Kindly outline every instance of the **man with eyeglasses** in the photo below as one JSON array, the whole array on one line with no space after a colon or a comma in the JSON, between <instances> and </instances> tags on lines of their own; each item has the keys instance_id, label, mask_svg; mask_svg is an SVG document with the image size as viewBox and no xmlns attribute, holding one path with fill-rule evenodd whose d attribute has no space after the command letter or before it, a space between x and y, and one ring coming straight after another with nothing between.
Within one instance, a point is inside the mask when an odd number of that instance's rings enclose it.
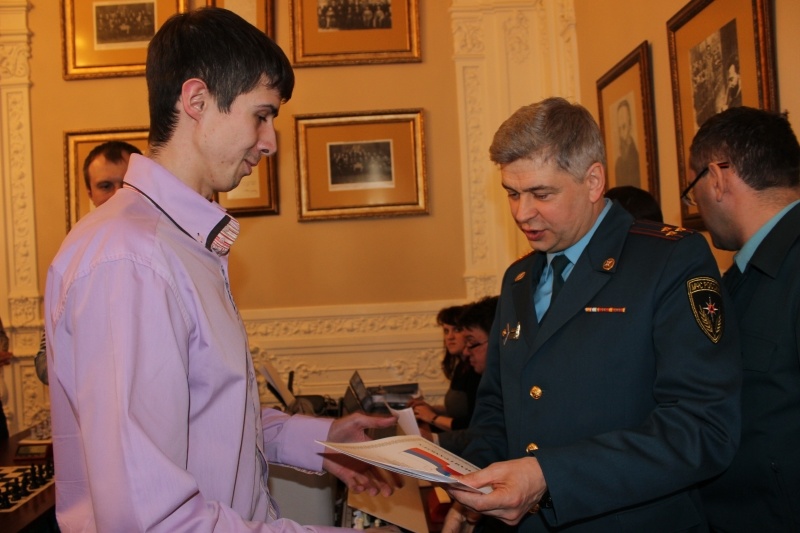
<instances>
[{"instance_id":1,"label":"man with eyeglasses","mask_svg":"<svg viewBox=\"0 0 800 533\"><path fill-rule=\"evenodd\" d=\"M800 531L800 274L800 145L786 117L776 113L745 107L735 107L711 118L698 131L690 148L690 165L697 173L692 187L684 197L695 202L716 247L737 252L723 280L734 302L734 314L741 332L743 377L742 400L742 432L739 450L727 471L702 490L703 499L712 528L721 531Z\"/></svg>"},{"instance_id":2,"label":"man with eyeglasses","mask_svg":"<svg viewBox=\"0 0 800 533\"><path fill-rule=\"evenodd\" d=\"M445 522L444 533L470 531L481 513L526 532L553 531L631 532L704 531L707 527L696 484L721 473L733 459L739 435L739 347L737 331L729 325L718 268L702 234L650 221L637 221L622 206L605 198L605 152L599 128L587 109L558 97L518 109L496 132L490 150L492 161L498 164L512 215L534 251L511 265L505 274L494 324L488 338L486 362L470 427L473 438L461 456L484 469L461 478L469 486L493 488L490 494L450 490L456 501Z\"/></svg>"}]
</instances>

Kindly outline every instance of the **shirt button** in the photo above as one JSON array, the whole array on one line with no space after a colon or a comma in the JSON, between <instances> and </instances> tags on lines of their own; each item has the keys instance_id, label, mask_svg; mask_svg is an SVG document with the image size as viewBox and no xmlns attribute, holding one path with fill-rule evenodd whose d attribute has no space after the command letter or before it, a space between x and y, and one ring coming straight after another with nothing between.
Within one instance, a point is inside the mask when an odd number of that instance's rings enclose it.
<instances>
[{"instance_id":1,"label":"shirt button","mask_svg":"<svg viewBox=\"0 0 800 533\"><path fill-rule=\"evenodd\" d=\"M531 455L535 454L533 453L538 450L538 445L535 443L530 443L526 446L525 450L527 454Z\"/></svg>"},{"instance_id":2,"label":"shirt button","mask_svg":"<svg viewBox=\"0 0 800 533\"><path fill-rule=\"evenodd\" d=\"M541 388L537 386L533 386L530 390L529 393L531 397L535 400L539 400L542 396L543 392Z\"/></svg>"}]
</instances>

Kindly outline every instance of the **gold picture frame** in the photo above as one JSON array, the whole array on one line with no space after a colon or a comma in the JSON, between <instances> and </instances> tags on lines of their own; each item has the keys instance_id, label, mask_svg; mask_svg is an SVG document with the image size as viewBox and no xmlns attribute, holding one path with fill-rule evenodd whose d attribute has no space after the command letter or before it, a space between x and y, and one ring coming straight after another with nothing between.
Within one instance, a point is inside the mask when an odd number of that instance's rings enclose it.
<instances>
[{"instance_id":1,"label":"gold picture frame","mask_svg":"<svg viewBox=\"0 0 800 533\"><path fill-rule=\"evenodd\" d=\"M381 0L368 4L364 3L321 6L319 0L292 0L291 4L293 64L297 67L386 63L421 62L421 56L418 0ZM376 5L373 12L371 5Z\"/></svg>"},{"instance_id":2,"label":"gold picture frame","mask_svg":"<svg viewBox=\"0 0 800 533\"><path fill-rule=\"evenodd\" d=\"M255 20L254 25L263 31L268 36L273 39L275 35L274 20L274 0L255 0ZM206 0L206 5L226 8L225 0Z\"/></svg>"},{"instance_id":3,"label":"gold picture frame","mask_svg":"<svg viewBox=\"0 0 800 533\"><path fill-rule=\"evenodd\" d=\"M770 0L692 0L670 19L667 24L679 177L679 192L687 186L690 178L689 159L689 147L696 131L707 118L727 107L742 105L771 110L777 109L774 49L771 28L772 15ZM703 230L702 220L696 207L689 207L681 202L682 226Z\"/></svg>"},{"instance_id":4,"label":"gold picture frame","mask_svg":"<svg viewBox=\"0 0 800 533\"><path fill-rule=\"evenodd\" d=\"M607 188L628 185L647 190L658 202L660 198L656 134L649 43L644 41L615 65L597 81L597 90L599 121L605 144L608 171Z\"/></svg>"},{"instance_id":5,"label":"gold picture frame","mask_svg":"<svg viewBox=\"0 0 800 533\"><path fill-rule=\"evenodd\" d=\"M150 40L163 23L171 16L186 9L188 0L108 0L101 2L90 0L61 0L63 74L64 80L113 77L135 76L144 75L147 49Z\"/></svg>"},{"instance_id":6,"label":"gold picture frame","mask_svg":"<svg viewBox=\"0 0 800 533\"><path fill-rule=\"evenodd\" d=\"M64 133L65 157L65 189L66 211L66 228L68 232L81 217L89 213L94 207L89 198L83 174L83 164L86 157L93 148L102 143L114 140L127 142L135 146L145 153L147 148L148 128L121 128L119 129L70 131Z\"/></svg>"},{"instance_id":7,"label":"gold picture frame","mask_svg":"<svg viewBox=\"0 0 800 533\"><path fill-rule=\"evenodd\" d=\"M428 214L423 127L423 114L421 108L344 114L338 113L300 115L294 116L297 160L297 189L298 221L368 217L379 217Z\"/></svg>"}]
</instances>

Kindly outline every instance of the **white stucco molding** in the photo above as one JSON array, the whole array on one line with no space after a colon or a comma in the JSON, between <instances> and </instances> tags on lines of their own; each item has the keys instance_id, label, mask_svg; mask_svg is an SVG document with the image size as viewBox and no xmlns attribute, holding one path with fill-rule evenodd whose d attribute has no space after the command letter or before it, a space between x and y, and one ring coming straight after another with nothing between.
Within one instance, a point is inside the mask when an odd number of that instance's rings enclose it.
<instances>
[{"instance_id":1,"label":"white stucco molding","mask_svg":"<svg viewBox=\"0 0 800 533\"><path fill-rule=\"evenodd\" d=\"M11 347L17 357L29 357L35 354L35 332L41 325L39 309L40 294L38 283L35 220L33 189L30 93L30 35L26 18L30 7L28 0L0 0L0 125L0 197L2 201L0 232L3 236L0 247L0 312L11 340ZM40 410L38 405L25 406L25 397L33 400L33 396L23 392L20 360L0 371L0 387L11 432L21 429L18 412L29 414Z\"/></svg>"}]
</instances>

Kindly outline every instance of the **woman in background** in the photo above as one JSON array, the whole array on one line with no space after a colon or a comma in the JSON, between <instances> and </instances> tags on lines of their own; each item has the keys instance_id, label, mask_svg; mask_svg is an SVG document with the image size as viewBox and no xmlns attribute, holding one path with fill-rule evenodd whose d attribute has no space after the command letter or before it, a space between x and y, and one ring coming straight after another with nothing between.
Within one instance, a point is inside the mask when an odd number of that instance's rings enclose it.
<instances>
[{"instance_id":1,"label":"woman in background","mask_svg":"<svg viewBox=\"0 0 800 533\"><path fill-rule=\"evenodd\" d=\"M489 333L493 323L498 300L497 296L483 298L469 305L465 306L457 321L464 338L463 361L468 364L479 380L486 367L487 346ZM422 426L421 428L423 435L452 453L460 455L470 440L470 436L468 428L469 419L464 426L452 427L437 434L428 435ZM415 413L419 419L433 427L442 428L437 423L443 416L425 417L428 415L415 407Z\"/></svg>"},{"instance_id":2,"label":"woman in background","mask_svg":"<svg viewBox=\"0 0 800 533\"><path fill-rule=\"evenodd\" d=\"M428 423L434 431L445 431L466 428L470 421L475 404L476 392L480 377L466 360L463 351L465 345L464 336L458 321L467 306L454 306L441 309L437 316L437 323L442 327L444 339L445 353L442 363L442 369L445 375L450 381L450 386L445 396L444 405L431 406L422 399L413 400L410 404L418 420Z\"/></svg>"}]
</instances>

